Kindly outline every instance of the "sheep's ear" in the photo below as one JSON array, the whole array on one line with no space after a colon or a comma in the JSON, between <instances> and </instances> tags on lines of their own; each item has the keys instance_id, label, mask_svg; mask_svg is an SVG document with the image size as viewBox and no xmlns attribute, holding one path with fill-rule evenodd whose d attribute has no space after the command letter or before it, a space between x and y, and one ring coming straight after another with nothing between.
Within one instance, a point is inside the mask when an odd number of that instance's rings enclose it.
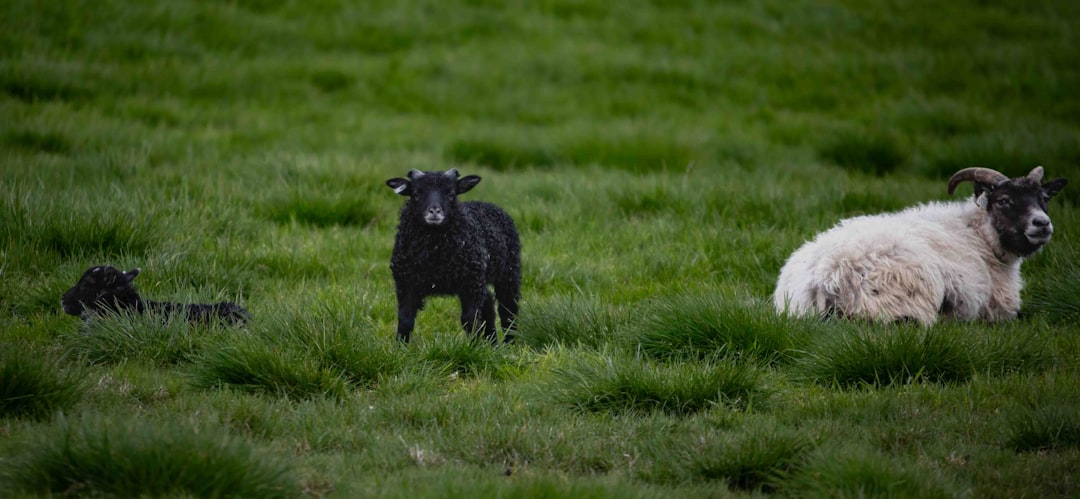
<instances>
[{"instance_id":1,"label":"sheep's ear","mask_svg":"<svg viewBox=\"0 0 1080 499\"><path fill-rule=\"evenodd\" d=\"M1048 197L1052 197L1059 193L1061 189L1065 187L1067 183L1067 179L1063 178L1059 178L1046 183L1041 186Z\"/></svg>"},{"instance_id":2,"label":"sheep's ear","mask_svg":"<svg viewBox=\"0 0 1080 499\"><path fill-rule=\"evenodd\" d=\"M457 181L457 193L460 194L467 192L477 185L481 181L481 177L474 175L468 175L468 176L461 178Z\"/></svg>"},{"instance_id":3,"label":"sheep's ear","mask_svg":"<svg viewBox=\"0 0 1080 499\"><path fill-rule=\"evenodd\" d=\"M974 196L977 200L984 194L989 194L994 190L996 186L987 183L975 182L974 185Z\"/></svg>"},{"instance_id":4,"label":"sheep's ear","mask_svg":"<svg viewBox=\"0 0 1080 499\"><path fill-rule=\"evenodd\" d=\"M122 273L125 280L128 283L132 282L139 274L142 270L140 268L136 268Z\"/></svg>"},{"instance_id":5,"label":"sheep's ear","mask_svg":"<svg viewBox=\"0 0 1080 499\"><path fill-rule=\"evenodd\" d=\"M411 184L408 180L401 178L392 178L386 181L386 184L396 193L403 196L407 196L411 195Z\"/></svg>"}]
</instances>

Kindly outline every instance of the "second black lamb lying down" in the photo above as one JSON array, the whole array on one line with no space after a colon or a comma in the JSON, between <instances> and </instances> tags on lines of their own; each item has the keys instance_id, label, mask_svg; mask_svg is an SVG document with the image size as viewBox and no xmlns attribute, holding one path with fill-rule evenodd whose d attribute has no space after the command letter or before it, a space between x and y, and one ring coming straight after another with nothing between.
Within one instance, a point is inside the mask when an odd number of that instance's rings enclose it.
<instances>
[{"instance_id":1,"label":"second black lamb lying down","mask_svg":"<svg viewBox=\"0 0 1080 499\"><path fill-rule=\"evenodd\" d=\"M187 321L201 323L220 323L228 325L241 325L251 318L251 314L234 302L223 302L211 304L188 304L143 300L136 291L133 282L140 272L138 268L125 272L110 266L95 266L85 271L79 281L63 295L61 303L65 313L78 316L85 320L94 315L122 312L135 313L159 313L168 318L181 314Z\"/></svg>"}]
</instances>

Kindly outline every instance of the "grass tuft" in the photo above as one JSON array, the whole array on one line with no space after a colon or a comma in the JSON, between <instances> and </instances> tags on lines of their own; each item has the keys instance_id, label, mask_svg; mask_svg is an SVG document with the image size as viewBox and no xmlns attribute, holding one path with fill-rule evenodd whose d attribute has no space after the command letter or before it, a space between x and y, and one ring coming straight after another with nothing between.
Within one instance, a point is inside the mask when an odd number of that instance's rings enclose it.
<instances>
[{"instance_id":1,"label":"grass tuft","mask_svg":"<svg viewBox=\"0 0 1080 499\"><path fill-rule=\"evenodd\" d=\"M423 344L415 355L423 362L429 364L437 371L445 371L463 376L504 378L512 374L515 360L510 346L497 346L481 336L467 335L455 331L453 334L434 335Z\"/></svg>"},{"instance_id":2,"label":"grass tuft","mask_svg":"<svg viewBox=\"0 0 1080 499\"><path fill-rule=\"evenodd\" d=\"M1080 448L1080 421L1076 417L1080 410L1080 396L1077 391L1075 381L1069 377L1052 374L1044 378L1024 378L1022 396L1010 403L1003 411L1000 421L1004 438L1004 446L1017 452L1030 452L1057 451Z\"/></svg>"},{"instance_id":3,"label":"grass tuft","mask_svg":"<svg viewBox=\"0 0 1080 499\"><path fill-rule=\"evenodd\" d=\"M703 439L701 446L686 457L686 472L695 480L724 480L730 488L749 491L760 490L768 492L777 490L787 478L801 467L806 455L814 446L813 441L802 432L783 428L759 428L732 434L728 434L715 439Z\"/></svg>"},{"instance_id":4,"label":"grass tuft","mask_svg":"<svg viewBox=\"0 0 1080 499\"><path fill-rule=\"evenodd\" d=\"M320 360L307 355L294 346L288 345L254 334L237 334L206 349L195 358L190 373L191 382L196 388L209 389L229 386L247 392L280 395L295 399L307 399L319 397L341 398L349 392L349 385L341 371L328 366Z\"/></svg>"},{"instance_id":5,"label":"grass tuft","mask_svg":"<svg viewBox=\"0 0 1080 499\"><path fill-rule=\"evenodd\" d=\"M409 366L408 351L389 338L378 336L369 320L358 314L344 301L324 302L317 304L299 305L282 313L270 315L268 319L255 326L263 338L272 338L284 349L300 352L329 369L342 374L353 386L372 387L384 378L398 374Z\"/></svg>"},{"instance_id":6,"label":"grass tuft","mask_svg":"<svg viewBox=\"0 0 1080 499\"><path fill-rule=\"evenodd\" d=\"M76 366L70 365L65 359L39 349L10 343L0 345L0 418L17 418L22 417L37 419L48 417L54 413L67 410L75 406L82 398L87 388L81 370Z\"/></svg>"},{"instance_id":7,"label":"grass tuft","mask_svg":"<svg viewBox=\"0 0 1080 499\"><path fill-rule=\"evenodd\" d=\"M635 347L650 357L668 359L688 357L705 358L720 356L751 359L766 363L788 360L795 349L801 348L815 328L819 328L819 322L789 318L776 314L767 303L746 303L714 294L702 295L680 295L656 300L648 306L642 317L630 329L627 338Z\"/></svg>"},{"instance_id":8,"label":"grass tuft","mask_svg":"<svg viewBox=\"0 0 1080 499\"><path fill-rule=\"evenodd\" d=\"M558 295L541 302L533 303L523 308L517 318L518 328L515 338L516 342L538 349L557 344L570 346L574 345L597 346L608 341L613 337L621 322L614 312L595 298L583 296Z\"/></svg>"},{"instance_id":9,"label":"grass tuft","mask_svg":"<svg viewBox=\"0 0 1080 499\"><path fill-rule=\"evenodd\" d=\"M1045 317L1048 322L1061 325L1068 324L1074 324L1080 321L1080 302L1076 298L1080 293L1080 267L1072 266L1059 273L1045 275L1030 287L1024 305L1025 311L1030 310L1035 314Z\"/></svg>"},{"instance_id":10,"label":"grass tuft","mask_svg":"<svg viewBox=\"0 0 1080 499\"><path fill-rule=\"evenodd\" d=\"M103 418L60 421L31 439L17 459L3 463L4 478L14 490L35 494L135 497L172 495L202 497L245 497L290 498L300 494L298 482L291 468L285 462L256 451L251 445L214 428L198 428L179 422L144 421L117 421Z\"/></svg>"},{"instance_id":11,"label":"grass tuft","mask_svg":"<svg viewBox=\"0 0 1080 499\"><path fill-rule=\"evenodd\" d=\"M973 362L961 337L952 331L925 328L915 325L844 324L832 329L820 340L810 345L796 366L805 377L825 385L835 384L848 387L859 385L883 386L921 381L942 382L964 381L973 374Z\"/></svg>"},{"instance_id":12,"label":"grass tuft","mask_svg":"<svg viewBox=\"0 0 1080 499\"><path fill-rule=\"evenodd\" d=\"M1008 448L1021 452L1080 447L1080 422L1077 418L1080 410L1080 405L1072 401L1056 401L1035 407L1029 407L1017 410L1011 413L1006 431L1005 444Z\"/></svg>"},{"instance_id":13,"label":"grass tuft","mask_svg":"<svg viewBox=\"0 0 1080 499\"><path fill-rule=\"evenodd\" d=\"M147 361L162 365L173 365L188 361L209 343L226 335L231 334L232 330L223 326L195 324L188 323L184 317L174 317L167 319L157 314L119 313L103 317L96 317L81 326L80 331L65 337L65 345L71 353L92 363L118 363L128 360Z\"/></svg>"},{"instance_id":14,"label":"grass tuft","mask_svg":"<svg viewBox=\"0 0 1080 499\"><path fill-rule=\"evenodd\" d=\"M54 253L64 258L78 259L93 255L104 257L144 253L154 245L162 228L151 215L140 214L130 206L111 203L107 200L67 194L52 196L26 196L24 190L8 187L0 196L0 235L18 242L25 251Z\"/></svg>"},{"instance_id":15,"label":"grass tuft","mask_svg":"<svg viewBox=\"0 0 1080 499\"><path fill-rule=\"evenodd\" d=\"M623 413L633 411L660 411L672 414L691 414L714 406L746 407L764 400L769 395L756 368L750 365L718 360L709 360L692 363L663 364L617 352L602 351L572 355L561 359L552 371L553 378L548 389L558 403L587 412Z\"/></svg>"},{"instance_id":16,"label":"grass tuft","mask_svg":"<svg viewBox=\"0 0 1080 499\"><path fill-rule=\"evenodd\" d=\"M834 450L817 453L808 459L806 465L781 486L783 490L789 490L800 496L809 497L860 498L867 497L895 497L946 498L955 497L954 493L944 486L938 477L918 467L893 459L889 459L879 453L856 449L846 448L842 451Z\"/></svg>"}]
</instances>

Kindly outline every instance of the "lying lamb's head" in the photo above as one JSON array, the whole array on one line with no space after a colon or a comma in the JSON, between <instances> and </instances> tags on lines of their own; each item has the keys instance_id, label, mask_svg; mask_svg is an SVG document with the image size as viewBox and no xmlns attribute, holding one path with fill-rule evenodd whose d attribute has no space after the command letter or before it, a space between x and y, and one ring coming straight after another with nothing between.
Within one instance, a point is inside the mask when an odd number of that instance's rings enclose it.
<instances>
[{"instance_id":1,"label":"lying lamb's head","mask_svg":"<svg viewBox=\"0 0 1080 499\"><path fill-rule=\"evenodd\" d=\"M61 303L65 313L84 317L90 312L117 311L137 306L139 297L132 283L133 279L141 272L138 268L125 272L110 266L96 266L85 271L77 284L64 293Z\"/></svg>"},{"instance_id":2,"label":"lying lamb's head","mask_svg":"<svg viewBox=\"0 0 1080 499\"><path fill-rule=\"evenodd\" d=\"M456 196L469 191L480 182L481 176L471 175L460 178L457 169L451 169L445 172L423 172L413 169L408 174L408 179L394 178L387 180L386 184L398 194L409 197L402 214L404 216L417 217L415 221L420 224L432 227L442 226L454 217L459 209Z\"/></svg>"},{"instance_id":3,"label":"lying lamb's head","mask_svg":"<svg viewBox=\"0 0 1080 499\"><path fill-rule=\"evenodd\" d=\"M1047 202L1068 183L1063 177L1042 184L1044 169L1040 166L1033 169L1027 176L1010 179L1005 175L994 170L985 168L969 168L961 170L954 174L948 183L948 193L952 194L957 185L965 181L974 181L976 202L990 214L993 225L998 232L1003 249L1020 256L1027 256L1037 251L1050 240L1054 228L1047 213Z\"/></svg>"}]
</instances>

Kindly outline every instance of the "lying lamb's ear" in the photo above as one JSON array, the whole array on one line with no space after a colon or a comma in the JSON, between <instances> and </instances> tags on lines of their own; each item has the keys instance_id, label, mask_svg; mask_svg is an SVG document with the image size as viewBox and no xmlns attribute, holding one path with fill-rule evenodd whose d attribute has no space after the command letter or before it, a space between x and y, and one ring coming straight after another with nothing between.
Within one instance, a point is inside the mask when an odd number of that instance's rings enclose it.
<instances>
[{"instance_id":1,"label":"lying lamb's ear","mask_svg":"<svg viewBox=\"0 0 1080 499\"><path fill-rule=\"evenodd\" d=\"M129 283L135 279L139 274L141 272L141 268L136 268L122 273L127 283Z\"/></svg>"},{"instance_id":2,"label":"lying lamb's ear","mask_svg":"<svg viewBox=\"0 0 1080 499\"><path fill-rule=\"evenodd\" d=\"M457 193L460 194L467 192L477 185L481 181L481 177L474 175L469 175L462 178L457 181Z\"/></svg>"},{"instance_id":3,"label":"lying lamb's ear","mask_svg":"<svg viewBox=\"0 0 1080 499\"><path fill-rule=\"evenodd\" d=\"M403 196L411 196L411 184L408 180L401 178L392 178L386 181L386 183L396 193Z\"/></svg>"},{"instance_id":4,"label":"lying lamb's ear","mask_svg":"<svg viewBox=\"0 0 1080 499\"><path fill-rule=\"evenodd\" d=\"M1058 178L1054 180L1041 185L1048 198L1052 197L1059 193L1061 189L1065 187L1067 183L1067 179L1063 178Z\"/></svg>"}]
</instances>

